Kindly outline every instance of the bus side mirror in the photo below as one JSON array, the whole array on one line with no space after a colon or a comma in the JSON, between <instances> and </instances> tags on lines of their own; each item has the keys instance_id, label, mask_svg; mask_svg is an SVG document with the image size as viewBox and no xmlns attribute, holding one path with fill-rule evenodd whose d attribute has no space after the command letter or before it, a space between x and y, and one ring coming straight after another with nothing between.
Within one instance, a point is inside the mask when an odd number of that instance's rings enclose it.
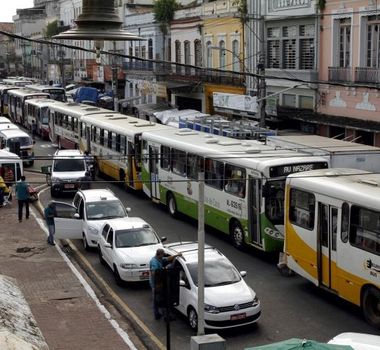
<instances>
[{"instance_id":1,"label":"bus side mirror","mask_svg":"<svg viewBox=\"0 0 380 350\"><path fill-rule=\"evenodd\" d=\"M41 173L43 174L50 175L51 173L51 166L42 166L41 169Z\"/></svg>"}]
</instances>

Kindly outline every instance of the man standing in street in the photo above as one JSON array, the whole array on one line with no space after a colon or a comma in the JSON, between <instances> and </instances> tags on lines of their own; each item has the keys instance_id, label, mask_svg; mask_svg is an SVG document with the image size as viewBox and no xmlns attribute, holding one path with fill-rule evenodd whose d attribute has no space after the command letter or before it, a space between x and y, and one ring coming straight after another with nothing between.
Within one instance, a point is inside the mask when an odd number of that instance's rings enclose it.
<instances>
[{"instance_id":1,"label":"man standing in street","mask_svg":"<svg viewBox=\"0 0 380 350\"><path fill-rule=\"evenodd\" d=\"M160 319L163 316L160 312L160 303L157 299L156 290L155 291L156 285L156 272L162 270L171 262L177 257L182 255L182 253L167 257L163 256L165 255L164 249L160 248L156 250L156 254L150 261L150 280L149 280L152 291L153 299L153 307L154 315L156 320Z\"/></svg>"},{"instance_id":2,"label":"man standing in street","mask_svg":"<svg viewBox=\"0 0 380 350\"><path fill-rule=\"evenodd\" d=\"M28 189L29 185L25 180L25 176L21 176L21 180L16 183L16 198L18 201L18 217L20 224L22 221L22 217L23 207L25 203L26 211L26 219L29 219L29 194Z\"/></svg>"},{"instance_id":3,"label":"man standing in street","mask_svg":"<svg viewBox=\"0 0 380 350\"><path fill-rule=\"evenodd\" d=\"M53 247L55 244L54 240L55 228L54 218L55 216L55 207L53 203L51 201L45 209L44 212L45 219L48 227L49 235L47 240L48 244L52 245Z\"/></svg>"}]
</instances>

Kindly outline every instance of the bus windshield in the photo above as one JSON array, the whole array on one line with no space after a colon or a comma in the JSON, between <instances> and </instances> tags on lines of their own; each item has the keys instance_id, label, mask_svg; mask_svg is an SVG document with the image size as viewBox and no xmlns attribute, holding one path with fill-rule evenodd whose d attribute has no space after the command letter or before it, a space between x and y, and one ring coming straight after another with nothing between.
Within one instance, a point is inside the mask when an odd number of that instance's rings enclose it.
<instances>
[{"instance_id":1,"label":"bus windshield","mask_svg":"<svg viewBox=\"0 0 380 350\"><path fill-rule=\"evenodd\" d=\"M43 107L42 109L41 107L40 115L40 119L42 124L44 125L48 125L49 123L49 111L48 107Z\"/></svg>"},{"instance_id":2,"label":"bus windshield","mask_svg":"<svg viewBox=\"0 0 380 350\"><path fill-rule=\"evenodd\" d=\"M266 183L267 190L267 194L265 197L265 213L267 218L274 224L283 224L284 220L284 198L285 180L280 180L278 181L271 181Z\"/></svg>"},{"instance_id":3,"label":"bus windshield","mask_svg":"<svg viewBox=\"0 0 380 350\"><path fill-rule=\"evenodd\" d=\"M58 101L65 102L65 94L63 90L49 90L48 92L50 95L51 99Z\"/></svg>"}]
</instances>

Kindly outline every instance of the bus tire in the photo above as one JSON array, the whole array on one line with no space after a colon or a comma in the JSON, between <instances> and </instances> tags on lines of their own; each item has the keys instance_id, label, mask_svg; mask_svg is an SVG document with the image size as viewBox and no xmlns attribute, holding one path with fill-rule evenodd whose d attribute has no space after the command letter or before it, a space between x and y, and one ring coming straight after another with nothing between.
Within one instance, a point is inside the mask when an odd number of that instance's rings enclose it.
<instances>
[{"instance_id":1,"label":"bus tire","mask_svg":"<svg viewBox=\"0 0 380 350\"><path fill-rule=\"evenodd\" d=\"M380 290L375 287L371 286L366 288L363 293L361 305L363 314L366 321L371 325L377 328L380 328Z\"/></svg>"},{"instance_id":2,"label":"bus tire","mask_svg":"<svg viewBox=\"0 0 380 350\"><path fill-rule=\"evenodd\" d=\"M238 220L233 220L230 225L230 236L233 246L237 248L238 249L242 249L244 245L244 233L243 229L241 225Z\"/></svg>"},{"instance_id":3,"label":"bus tire","mask_svg":"<svg viewBox=\"0 0 380 350\"><path fill-rule=\"evenodd\" d=\"M172 217L176 217L178 216L177 207L176 201L174 196L170 191L167 196L167 204L168 210L169 212Z\"/></svg>"}]
</instances>

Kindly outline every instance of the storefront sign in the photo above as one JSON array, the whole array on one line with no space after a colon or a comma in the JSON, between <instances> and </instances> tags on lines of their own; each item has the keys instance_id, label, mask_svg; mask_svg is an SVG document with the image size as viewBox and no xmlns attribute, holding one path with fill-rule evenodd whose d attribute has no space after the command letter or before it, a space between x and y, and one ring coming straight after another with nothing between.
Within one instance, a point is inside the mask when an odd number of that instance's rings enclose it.
<instances>
[{"instance_id":1,"label":"storefront sign","mask_svg":"<svg viewBox=\"0 0 380 350\"><path fill-rule=\"evenodd\" d=\"M268 8L270 12L273 11L280 11L299 8L306 8L311 7L311 0L269 0L268 4Z\"/></svg>"},{"instance_id":2,"label":"storefront sign","mask_svg":"<svg viewBox=\"0 0 380 350\"><path fill-rule=\"evenodd\" d=\"M225 93L221 93L213 92L213 104L214 108L219 108L235 110L242 111L250 113L257 113L257 101L256 97L252 97L248 95L231 94Z\"/></svg>"}]
</instances>

